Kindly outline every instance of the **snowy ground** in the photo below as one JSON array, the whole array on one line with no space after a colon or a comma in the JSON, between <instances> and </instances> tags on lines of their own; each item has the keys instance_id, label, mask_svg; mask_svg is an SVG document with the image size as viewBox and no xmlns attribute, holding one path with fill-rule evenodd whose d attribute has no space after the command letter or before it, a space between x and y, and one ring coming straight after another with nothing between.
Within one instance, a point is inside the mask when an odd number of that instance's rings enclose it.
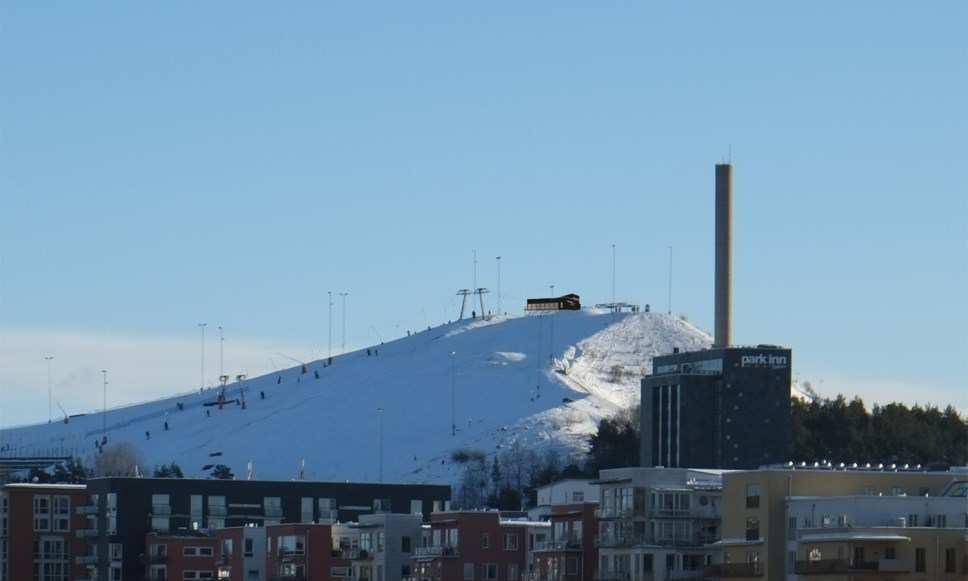
<instances>
[{"instance_id":1,"label":"snowy ground","mask_svg":"<svg viewBox=\"0 0 968 581\"><path fill-rule=\"evenodd\" d=\"M599 420L638 400L639 379L651 369L652 356L671 352L673 347L690 350L709 346L710 337L684 321L659 313L615 314L589 310L543 315L456 322L375 347L378 354L367 356L365 349L336 357L329 367L322 361L310 362L304 374L299 366L245 381L246 405L204 406L216 400L217 390L197 391L141 405L107 411L108 442L128 441L139 449L148 467L176 460L188 474L201 475L204 464L226 463L240 476L250 460L257 478L295 478L300 461L305 458L306 478L322 480L377 480L380 421L377 408L383 408L384 480L404 482L454 482L459 468L449 462L450 451L470 447L490 454L517 440L531 447L557 446L566 454L581 450ZM0 441L9 447L4 455L69 454L93 460L94 442L103 435L101 412L60 422L0 431ZM456 436L451 435L451 383L454 387ZM228 399L238 399L241 386L230 383Z\"/></svg>"}]
</instances>

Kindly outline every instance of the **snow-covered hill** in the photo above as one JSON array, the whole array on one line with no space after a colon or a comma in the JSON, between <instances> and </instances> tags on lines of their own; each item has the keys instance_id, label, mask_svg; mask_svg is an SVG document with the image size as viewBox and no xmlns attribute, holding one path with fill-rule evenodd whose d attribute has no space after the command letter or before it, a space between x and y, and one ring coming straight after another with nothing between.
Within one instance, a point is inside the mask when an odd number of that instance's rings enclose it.
<instances>
[{"instance_id":1,"label":"snow-covered hill","mask_svg":"<svg viewBox=\"0 0 968 581\"><path fill-rule=\"evenodd\" d=\"M492 453L516 440L533 448L555 446L567 453L582 449L598 421L637 401L640 377L650 371L652 356L671 352L674 346L686 350L709 346L709 336L682 320L659 313L618 314L588 310L486 320L467 320L437 327L385 344L335 357L331 365L322 360L245 381L245 405L207 406L216 400L218 390L197 391L140 405L107 411L108 442L129 441L141 451L147 467L176 460L188 474L203 474L202 465L225 462L240 476L252 461L256 478L294 478L303 458L306 478L325 480L376 480L379 466L380 416L377 408L382 408L384 480L407 482L453 482L458 469L448 460L453 449L470 448ZM8 446L5 455L64 453L92 459L96 442L102 435L102 414L98 412L61 422L3 430L0 440ZM451 436L451 399L453 385L456 435ZM228 399L240 398L240 385L229 384Z\"/></svg>"}]
</instances>

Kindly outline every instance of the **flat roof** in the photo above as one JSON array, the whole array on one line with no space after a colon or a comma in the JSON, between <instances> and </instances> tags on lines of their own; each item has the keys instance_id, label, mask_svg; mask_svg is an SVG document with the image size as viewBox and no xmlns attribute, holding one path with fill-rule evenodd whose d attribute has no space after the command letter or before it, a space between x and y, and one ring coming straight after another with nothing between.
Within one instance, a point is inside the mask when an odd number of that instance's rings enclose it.
<instances>
[{"instance_id":1,"label":"flat roof","mask_svg":"<svg viewBox=\"0 0 968 581\"><path fill-rule=\"evenodd\" d=\"M842 532L838 533L810 534L803 535L797 540L800 542L825 542L848 541L878 541L907 542L911 541L910 537L905 536L894 533L860 532Z\"/></svg>"},{"instance_id":2,"label":"flat roof","mask_svg":"<svg viewBox=\"0 0 968 581\"><path fill-rule=\"evenodd\" d=\"M84 484L51 483L10 483L4 485L4 488L25 488L29 489L38 488L46 488L78 490L83 490L88 487Z\"/></svg>"}]
</instances>

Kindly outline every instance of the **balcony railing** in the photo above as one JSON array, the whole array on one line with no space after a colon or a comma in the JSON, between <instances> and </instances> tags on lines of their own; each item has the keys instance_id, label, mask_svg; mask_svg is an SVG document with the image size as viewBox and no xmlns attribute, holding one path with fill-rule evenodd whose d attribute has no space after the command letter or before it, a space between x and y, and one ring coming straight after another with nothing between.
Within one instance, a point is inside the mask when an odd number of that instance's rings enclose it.
<instances>
[{"instance_id":1,"label":"balcony railing","mask_svg":"<svg viewBox=\"0 0 968 581\"><path fill-rule=\"evenodd\" d=\"M625 548L640 545L646 543L646 538L642 535L633 535L603 535L598 537L595 544L600 548Z\"/></svg>"},{"instance_id":2,"label":"balcony railing","mask_svg":"<svg viewBox=\"0 0 968 581\"><path fill-rule=\"evenodd\" d=\"M460 555L456 547L446 546L430 546L428 547L418 547L414 552L414 557L420 558L435 557L456 557Z\"/></svg>"},{"instance_id":3,"label":"balcony railing","mask_svg":"<svg viewBox=\"0 0 968 581\"><path fill-rule=\"evenodd\" d=\"M601 520L618 519L642 517L646 517L649 513L648 509L642 506L637 507L625 508L611 510L601 509L595 509L595 517Z\"/></svg>"},{"instance_id":4,"label":"balcony railing","mask_svg":"<svg viewBox=\"0 0 968 581\"><path fill-rule=\"evenodd\" d=\"M279 558L285 558L302 557L306 554L304 549L285 548L279 548L277 554Z\"/></svg>"},{"instance_id":5,"label":"balcony railing","mask_svg":"<svg viewBox=\"0 0 968 581\"><path fill-rule=\"evenodd\" d=\"M534 545L534 551L557 551L578 550L582 550L582 541L575 537L570 537L568 538L549 541L537 542Z\"/></svg>"},{"instance_id":6,"label":"balcony railing","mask_svg":"<svg viewBox=\"0 0 968 581\"><path fill-rule=\"evenodd\" d=\"M707 566L704 571L704 577L713 579L722 578L753 577L759 577L763 575L763 571L758 563L731 563L727 564L718 564Z\"/></svg>"}]
</instances>

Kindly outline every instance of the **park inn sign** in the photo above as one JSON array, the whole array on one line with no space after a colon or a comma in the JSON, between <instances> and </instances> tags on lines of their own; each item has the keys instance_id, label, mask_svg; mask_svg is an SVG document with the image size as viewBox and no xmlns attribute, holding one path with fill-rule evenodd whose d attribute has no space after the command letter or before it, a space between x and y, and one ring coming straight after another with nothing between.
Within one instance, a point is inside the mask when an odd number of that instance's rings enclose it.
<instances>
[{"instance_id":1,"label":"park inn sign","mask_svg":"<svg viewBox=\"0 0 968 581\"><path fill-rule=\"evenodd\" d=\"M759 367L786 368L788 365L788 357L784 355L779 355L763 353L744 355L741 358L741 367Z\"/></svg>"}]
</instances>

